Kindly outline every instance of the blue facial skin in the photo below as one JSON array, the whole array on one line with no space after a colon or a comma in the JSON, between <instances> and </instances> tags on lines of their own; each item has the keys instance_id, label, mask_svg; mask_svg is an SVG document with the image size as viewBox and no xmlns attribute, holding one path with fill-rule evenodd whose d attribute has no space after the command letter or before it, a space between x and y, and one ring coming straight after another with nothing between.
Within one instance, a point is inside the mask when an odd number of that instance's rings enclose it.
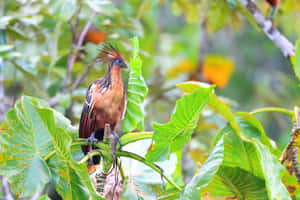
<instances>
[{"instance_id":1,"label":"blue facial skin","mask_svg":"<svg viewBox=\"0 0 300 200\"><path fill-rule=\"evenodd\" d=\"M117 59L114 63L114 65L118 65L122 68L127 68L127 64L121 59Z\"/></svg>"}]
</instances>

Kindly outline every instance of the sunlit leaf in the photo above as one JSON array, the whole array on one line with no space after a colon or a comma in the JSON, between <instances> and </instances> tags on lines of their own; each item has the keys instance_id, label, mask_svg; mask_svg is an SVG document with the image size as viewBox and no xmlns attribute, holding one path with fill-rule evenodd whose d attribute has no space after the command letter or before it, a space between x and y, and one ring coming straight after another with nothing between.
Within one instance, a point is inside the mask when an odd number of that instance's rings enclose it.
<instances>
[{"instance_id":1,"label":"sunlit leaf","mask_svg":"<svg viewBox=\"0 0 300 200\"><path fill-rule=\"evenodd\" d=\"M94 0L85 0L82 2L90 7L90 9L91 9L97 12L105 15L112 16L117 13L118 13L118 10L112 2L108 0L100 0L102 1Z\"/></svg>"},{"instance_id":2,"label":"sunlit leaf","mask_svg":"<svg viewBox=\"0 0 300 200\"><path fill-rule=\"evenodd\" d=\"M217 171L223 160L223 156L224 148L223 138L221 138L216 145L214 149L201 168L186 186L183 192L180 197L180 199L185 200L201 199L201 191L200 191L202 187L207 186Z\"/></svg>"},{"instance_id":3,"label":"sunlit leaf","mask_svg":"<svg viewBox=\"0 0 300 200\"><path fill-rule=\"evenodd\" d=\"M70 19L73 15L76 9L76 0L63 0L65 1L57 0L51 0L49 3L49 10L51 14L52 14L55 19L59 21L59 20L66 21Z\"/></svg>"},{"instance_id":4,"label":"sunlit leaf","mask_svg":"<svg viewBox=\"0 0 300 200\"><path fill-rule=\"evenodd\" d=\"M85 164L78 164L73 161L71 155L71 142L72 144L71 134L66 132L63 128L55 124L54 112L50 109L40 109L39 113L43 120L52 138L56 152L56 156L49 161L49 167L51 171L54 176L54 181L56 188L61 196L65 199L86 199L90 197L88 196L93 196L93 199L96 198L96 194L94 193L94 189L89 178L87 168Z\"/></svg>"},{"instance_id":5,"label":"sunlit leaf","mask_svg":"<svg viewBox=\"0 0 300 200\"><path fill-rule=\"evenodd\" d=\"M38 198L36 199L39 200L50 200L50 198L46 195L44 195Z\"/></svg>"},{"instance_id":6,"label":"sunlit leaf","mask_svg":"<svg viewBox=\"0 0 300 200\"><path fill-rule=\"evenodd\" d=\"M300 40L297 40L295 47L295 56L293 57L292 58L293 67L295 74L298 78L299 80L300 78Z\"/></svg>"},{"instance_id":7,"label":"sunlit leaf","mask_svg":"<svg viewBox=\"0 0 300 200\"><path fill-rule=\"evenodd\" d=\"M133 56L130 61L130 65L131 69L129 76L128 91L128 99L125 117L123 121L123 128L122 128L125 133L129 132L137 128L143 131L144 123L144 108L143 103L148 91L146 84L142 75L142 63L141 59L138 55L139 50L139 46L137 36L132 40L133 48Z\"/></svg>"},{"instance_id":8,"label":"sunlit leaf","mask_svg":"<svg viewBox=\"0 0 300 200\"><path fill-rule=\"evenodd\" d=\"M229 199L249 199L264 200L269 199L268 196L267 191L265 187L265 181L262 179L253 175L253 174L240 168L236 167L230 167L222 165L214 177L212 181L204 190L209 191L209 194L222 198Z\"/></svg>"},{"instance_id":9,"label":"sunlit leaf","mask_svg":"<svg viewBox=\"0 0 300 200\"><path fill-rule=\"evenodd\" d=\"M51 174L48 166L44 159L48 154L50 152L54 150L53 142L52 142L49 131L47 129L45 124L40 116L39 116L37 107L47 107L46 103L29 97L23 97L16 105L14 109L8 112L6 115L5 123L1 127L0 131L1 133L0 138L1 148L0 173L6 177L10 183L14 194L20 197L29 197L37 192L42 190L46 183L50 181Z\"/></svg>"},{"instance_id":10,"label":"sunlit leaf","mask_svg":"<svg viewBox=\"0 0 300 200\"><path fill-rule=\"evenodd\" d=\"M283 184L281 180L281 177L282 167L279 162L274 155L272 155L267 147L263 145L256 139L255 138L253 143L254 143L257 149L258 155L258 159L262 168L266 183L266 187L268 192L269 199L287 199L285 200L291 199L287 190Z\"/></svg>"},{"instance_id":11,"label":"sunlit leaf","mask_svg":"<svg viewBox=\"0 0 300 200\"><path fill-rule=\"evenodd\" d=\"M207 18L207 23L208 29L209 29L215 32L224 27L229 17L229 8L227 2L225 1L212 0L212 4L211 4L209 12Z\"/></svg>"},{"instance_id":12,"label":"sunlit leaf","mask_svg":"<svg viewBox=\"0 0 300 200\"><path fill-rule=\"evenodd\" d=\"M59 193L65 199L88 199L91 195L93 199L100 198L96 196L87 171L86 165L75 163L71 156L71 133L73 130L69 121L60 114L52 110L44 101L31 97L24 97L16 104L15 108L7 113L5 122L1 127L1 134L0 138L2 154L0 160L0 174L7 177L12 187L13 192L20 197L27 197L31 196L38 191L42 191L45 186L52 178Z\"/></svg>"},{"instance_id":13,"label":"sunlit leaf","mask_svg":"<svg viewBox=\"0 0 300 200\"><path fill-rule=\"evenodd\" d=\"M281 173L282 167L274 155L270 152L269 148L272 149L269 139L265 135L261 126L255 118L246 113L237 113L236 115L240 129L240 136L229 126L225 127L216 138L225 135L224 144L224 159L222 166L230 167L237 172L240 170L247 172L250 176L256 177L257 180L243 182L235 182L234 187L230 187L229 183L221 186L219 181L223 182L224 177L216 177L212 182L208 189L209 191L219 195L228 196L236 196L245 198L245 194L252 195L250 194L256 195L254 191L250 193L247 188L248 186L254 190L257 181L257 184L262 184L258 182L265 181L265 187L260 189L267 191L268 199L290 199L289 195L281 180ZM231 174L227 172L221 176L226 175L225 180L229 179L236 180L230 176L236 176L236 173ZM241 187L242 183L248 185L237 190L233 188ZM266 199L257 194L257 197L248 198L261 199ZM221 189L215 185L219 185L224 189ZM228 194L229 190L232 194ZM240 180L244 180L242 177Z\"/></svg>"},{"instance_id":14,"label":"sunlit leaf","mask_svg":"<svg viewBox=\"0 0 300 200\"><path fill-rule=\"evenodd\" d=\"M209 97L209 103L207 103L211 106L226 119L228 120L228 121L231 125L236 131L238 133L240 132L238 124L233 114L228 106L220 100L217 97L213 92ZM204 83L200 82L192 81L187 81L189 82L185 82L175 85L180 88L186 92L190 93L195 91L200 88L206 88L210 87L209 84Z\"/></svg>"},{"instance_id":15,"label":"sunlit leaf","mask_svg":"<svg viewBox=\"0 0 300 200\"><path fill-rule=\"evenodd\" d=\"M197 124L200 114L202 110L208 102L209 98L211 94L212 88L201 88L190 94L184 95L182 99L178 100L176 106L175 111L171 118L169 122L164 124L160 124L154 123L153 126L154 132L152 140L153 140L153 145L150 151L147 152L146 157L149 161L153 162L167 159L171 153L182 149L183 145L190 140L191 135L193 131Z\"/></svg>"}]
</instances>

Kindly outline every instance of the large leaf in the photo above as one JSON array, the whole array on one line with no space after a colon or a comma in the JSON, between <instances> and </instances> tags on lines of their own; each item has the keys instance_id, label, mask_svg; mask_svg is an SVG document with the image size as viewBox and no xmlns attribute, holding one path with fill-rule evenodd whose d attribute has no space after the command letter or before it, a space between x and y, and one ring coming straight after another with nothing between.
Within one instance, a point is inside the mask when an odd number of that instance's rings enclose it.
<instances>
[{"instance_id":1,"label":"large leaf","mask_svg":"<svg viewBox=\"0 0 300 200\"><path fill-rule=\"evenodd\" d=\"M149 199L156 199L157 196L160 196L165 193L165 192L162 186L162 182L160 174L155 171L142 163L128 158L121 158L123 169L127 169L124 171L125 175L129 177L123 190L122 199L126 199L137 200L140 198ZM147 149L151 142L151 140L147 139L149 140L144 140L129 144L124 147L124 150L134 152L139 155L143 157L147 153ZM175 154L170 155L170 160L166 160L162 162L157 163L164 171L165 175L171 178L174 171L176 167L177 159Z\"/></svg>"},{"instance_id":2,"label":"large leaf","mask_svg":"<svg viewBox=\"0 0 300 200\"><path fill-rule=\"evenodd\" d=\"M64 199L87 199L91 196L94 199L100 198L95 193L88 174L85 164L78 165L71 157L71 132L74 132L74 128L70 124L69 120L50 108L45 102L31 97L22 97L19 103L16 104L15 108L7 113L5 122L2 126L2 133L0 137L2 155L0 161L0 173L7 177L12 186L13 192L18 196L23 197L27 197L32 195L38 191L42 191L45 185L52 179L54 182L57 190Z\"/></svg>"},{"instance_id":3,"label":"large leaf","mask_svg":"<svg viewBox=\"0 0 300 200\"><path fill-rule=\"evenodd\" d=\"M130 62L131 71L130 71L128 87L128 99L126 111L124 120L123 121L123 131L126 133L131 131L137 128L141 130L145 129L144 128L144 109L143 104L146 94L147 96L148 89L145 82L143 77L142 76L142 62L139 56L138 57L139 47L137 36L132 40L133 48L133 56Z\"/></svg>"},{"instance_id":4,"label":"large leaf","mask_svg":"<svg viewBox=\"0 0 300 200\"><path fill-rule=\"evenodd\" d=\"M223 160L223 156L224 148L223 138L221 138L218 142L214 149L205 162L201 168L192 179L186 186L180 198L181 199L192 199L190 200L197 199L201 199L201 195L200 197L201 192L201 188L208 185L211 180L216 172L217 172Z\"/></svg>"},{"instance_id":5,"label":"large leaf","mask_svg":"<svg viewBox=\"0 0 300 200\"><path fill-rule=\"evenodd\" d=\"M76 0L63 0L65 1L57 0L51 0L49 6L49 10L50 12L57 21L66 21L70 19L73 15L76 9Z\"/></svg>"},{"instance_id":6,"label":"large leaf","mask_svg":"<svg viewBox=\"0 0 300 200\"><path fill-rule=\"evenodd\" d=\"M164 125L155 123L153 125L154 133L152 138L153 142L152 148L148 151L146 155L146 159L152 162L163 160L167 159L171 153L182 149L183 145L190 140L191 135L195 127L196 127L199 116L202 110L207 103L212 92L212 88L202 88L197 90L191 94L184 95L182 99L178 100L176 105L175 112L172 116L170 121Z\"/></svg>"},{"instance_id":7,"label":"large leaf","mask_svg":"<svg viewBox=\"0 0 300 200\"><path fill-rule=\"evenodd\" d=\"M269 199L287 199L285 200L291 199L287 190L283 184L281 180L281 172L283 172L282 166L280 164L276 157L272 155L267 147L263 145L256 139L255 138L253 143L254 143L257 149L257 150L259 157L260 165L261 165L264 172L264 174L266 182L266 186L268 193Z\"/></svg>"},{"instance_id":8,"label":"large leaf","mask_svg":"<svg viewBox=\"0 0 300 200\"><path fill-rule=\"evenodd\" d=\"M300 40L297 40L295 47L295 55L292 59L293 67L295 74L298 78L299 80L300 78Z\"/></svg>"},{"instance_id":9,"label":"large leaf","mask_svg":"<svg viewBox=\"0 0 300 200\"><path fill-rule=\"evenodd\" d=\"M215 177L207 191L214 192L220 196L238 196L242 198L247 197L246 193L250 194L253 192L245 191L241 188L236 191L232 189L242 184L237 182L233 186L231 182L231 188L229 183L222 186L223 190L221 188L215 189L215 187L228 178L232 179L232 176L237 176L236 173L240 173L239 170L246 172L251 176L256 177L253 183L248 180L249 188L254 188L255 181L261 182L258 179L265 181L264 187L269 199L290 199L289 195L281 180L281 176L280 172L282 168L275 156L271 154L272 147L269 140L264 133L262 128L258 121L252 116L246 113L237 113L236 116L241 132L239 133L242 135L237 134L233 128L229 125L222 130L217 137L218 138L226 134L224 141L224 160L221 166L233 169L235 169L233 174L227 172L225 173L226 177ZM254 199L265 199L259 195ZM232 194L228 194L229 190ZM245 190L248 190L245 185ZM242 180L243 178L238 179Z\"/></svg>"},{"instance_id":10,"label":"large leaf","mask_svg":"<svg viewBox=\"0 0 300 200\"><path fill-rule=\"evenodd\" d=\"M227 105L217 98L217 97L213 92L209 97L209 103L207 103L211 106L226 119L227 119L231 126L232 127L233 127L238 134L240 131L237 121L232 113L230 109ZM187 81L189 82L185 82L175 85L180 88L186 92L190 93L200 88L205 88L209 87L209 85L205 83L193 81Z\"/></svg>"},{"instance_id":11,"label":"large leaf","mask_svg":"<svg viewBox=\"0 0 300 200\"><path fill-rule=\"evenodd\" d=\"M231 199L247 199L264 200L268 199L268 195L265 186L265 181L262 179L255 176L249 172L237 167L233 167L221 166L218 171L211 183L205 188L209 193L210 195L222 198Z\"/></svg>"},{"instance_id":12,"label":"large leaf","mask_svg":"<svg viewBox=\"0 0 300 200\"><path fill-rule=\"evenodd\" d=\"M5 176L11 184L11 187L14 194L20 197L28 197L43 189L44 185L50 180L50 171L44 159L54 148L49 132L46 127L46 125L40 116L37 107L47 107L46 103L29 97L22 97L20 101L16 104L14 109L10 111L6 114L5 122L1 127L0 132L1 130L0 140L1 146L0 169L0 174Z\"/></svg>"},{"instance_id":13,"label":"large leaf","mask_svg":"<svg viewBox=\"0 0 300 200\"><path fill-rule=\"evenodd\" d=\"M53 111L50 109L40 109L39 113L45 124L52 138L56 152L56 156L55 159L50 159L49 166L54 175L54 179L58 192L62 195L63 199L87 199L91 196L96 197L96 194L94 193L94 189L89 178L88 172L85 164L78 164L73 161L71 155L71 144L72 140L70 134L65 131L62 127L58 126L55 122Z\"/></svg>"}]
</instances>

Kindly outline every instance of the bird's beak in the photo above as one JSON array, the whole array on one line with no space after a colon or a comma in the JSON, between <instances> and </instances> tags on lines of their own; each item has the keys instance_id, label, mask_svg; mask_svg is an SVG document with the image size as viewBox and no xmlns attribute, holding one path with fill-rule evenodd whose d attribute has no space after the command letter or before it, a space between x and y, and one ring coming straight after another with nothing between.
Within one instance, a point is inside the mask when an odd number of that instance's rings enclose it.
<instances>
[{"instance_id":1,"label":"bird's beak","mask_svg":"<svg viewBox=\"0 0 300 200\"><path fill-rule=\"evenodd\" d=\"M120 67L123 68L128 68L127 62L126 64L125 62L121 64Z\"/></svg>"}]
</instances>

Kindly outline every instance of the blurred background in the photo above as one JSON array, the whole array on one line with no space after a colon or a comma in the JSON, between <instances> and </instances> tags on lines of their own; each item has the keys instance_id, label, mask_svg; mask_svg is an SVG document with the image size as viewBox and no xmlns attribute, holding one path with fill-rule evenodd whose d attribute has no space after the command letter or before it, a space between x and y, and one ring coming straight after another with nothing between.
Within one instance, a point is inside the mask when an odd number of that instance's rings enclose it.
<instances>
[{"instance_id":1,"label":"blurred background","mask_svg":"<svg viewBox=\"0 0 300 200\"><path fill-rule=\"evenodd\" d=\"M163 123L168 121L176 102L184 93L174 85L183 81L194 80L216 84L216 94L229 105L232 111L251 111L258 108L273 106L291 109L300 101L299 83L293 72L292 65L259 29L245 9L235 1L211 0L131 0L127 1L67 0L0 0L0 118L3 123L6 113L23 94L42 98L54 108L66 116L77 126L85 97L85 93L89 83L105 74L107 64L95 64L101 42L110 42L118 47L125 57L129 61L132 48L130 39L137 35L140 42L141 55L143 62L143 74L149 88L149 92L145 102L145 130L151 131L153 122ZM191 143L185 147L186 155L183 159L187 161L183 167L184 174L189 177L205 158L206 152L210 150L213 138L226 122L212 110L207 108L201 117ZM300 2L296 0L282 0L274 17L274 25L293 43L300 37ZM288 143L292 124L285 116L278 114L260 114L256 116L264 126L267 135L275 141L281 149ZM264 0L255 1L265 15L269 15L270 7ZM123 74L124 80L128 75L128 71Z\"/></svg>"}]
</instances>

